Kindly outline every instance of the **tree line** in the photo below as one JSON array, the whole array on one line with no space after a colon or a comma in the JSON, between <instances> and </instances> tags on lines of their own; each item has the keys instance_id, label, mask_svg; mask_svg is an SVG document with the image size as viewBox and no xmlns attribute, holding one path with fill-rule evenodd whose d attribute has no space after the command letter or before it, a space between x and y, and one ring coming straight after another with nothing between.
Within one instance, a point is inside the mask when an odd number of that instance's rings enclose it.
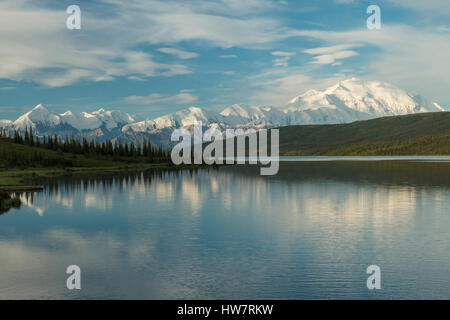
<instances>
[{"instance_id":1,"label":"tree line","mask_svg":"<svg viewBox=\"0 0 450 320\"><path fill-rule=\"evenodd\" d=\"M94 139L89 140L84 137L80 139L75 138L73 135L69 138L67 135L64 140L59 135L38 137L34 134L32 126L26 128L23 134L17 130L11 132L4 129L0 130L0 137L9 137L14 143L29 146L68 153L89 156L105 156L131 158L145 158L150 162L167 162L170 158L169 152L160 147L153 146L149 140L139 143L121 143L116 141L113 143L110 139L104 142L94 141Z\"/></svg>"}]
</instances>

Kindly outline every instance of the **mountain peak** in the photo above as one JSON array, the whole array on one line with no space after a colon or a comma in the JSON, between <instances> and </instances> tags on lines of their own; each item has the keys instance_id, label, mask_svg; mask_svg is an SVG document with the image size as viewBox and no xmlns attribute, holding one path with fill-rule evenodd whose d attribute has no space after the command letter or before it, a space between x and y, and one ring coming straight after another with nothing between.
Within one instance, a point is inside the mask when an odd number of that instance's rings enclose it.
<instances>
[{"instance_id":1,"label":"mountain peak","mask_svg":"<svg viewBox=\"0 0 450 320\"><path fill-rule=\"evenodd\" d=\"M42 104L39 104L35 106L31 111L39 110L43 110L48 111Z\"/></svg>"},{"instance_id":2,"label":"mountain peak","mask_svg":"<svg viewBox=\"0 0 450 320\"><path fill-rule=\"evenodd\" d=\"M435 102L433 102L433 104L437 109L441 111L445 111L445 110L442 106Z\"/></svg>"},{"instance_id":3,"label":"mountain peak","mask_svg":"<svg viewBox=\"0 0 450 320\"><path fill-rule=\"evenodd\" d=\"M98 109L97 111L91 112L94 114L101 114L106 112L107 111L103 108Z\"/></svg>"},{"instance_id":4,"label":"mountain peak","mask_svg":"<svg viewBox=\"0 0 450 320\"><path fill-rule=\"evenodd\" d=\"M376 81L366 81L355 77L351 77L353 78L346 79L339 82L334 85L329 87L322 92L326 94L331 94L339 90L348 91L361 91L362 88L365 88L372 83L379 83Z\"/></svg>"},{"instance_id":5,"label":"mountain peak","mask_svg":"<svg viewBox=\"0 0 450 320\"><path fill-rule=\"evenodd\" d=\"M72 111L69 110L67 111L60 115L63 116L73 116L73 115Z\"/></svg>"},{"instance_id":6,"label":"mountain peak","mask_svg":"<svg viewBox=\"0 0 450 320\"><path fill-rule=\"evenodd\" d=\"M34 127L38 124L48 125L51 126L55 126L59 124L60 120L59 116L49 111L40 103L31 110L20 117L14 122L14 126L22 130L30 126Z\"/></svg>"},{"instance_id":7,"label":"mountain peak","mask_svg":"<svg viewBox=\"0 0 450 320\"><path fill-rule=\"evenodd\" d=\"M344 122L355 121L355 116L362 117L360 120L383 116L388 116L408 114L420 112L427 112L442 111L443 109L428 102L419 96L408 93L389 83L385 82L369 80L363 80L356 78L351 78L339 82L323 91L316 91L310 90L303 94L292 100L288 106L289 110L306 111L316 110L322 113L324 112L329 113L332 109L334 116L341 115L333 121ZM330 116L326 116L329 122Z\"/></svg>"},{"instance_id":8,"label":"mountain peak","mask_svg":"<svg viewBox=\"0 0 450 320\"><path fill-rule=\"evenodd\" d=\"M360 83L365 81L361 79L356 77L352 77L341 81L341 83L345 83L356 82Z\"/></svg>"},{"instance_id":9,"label":"mountain peak","mask_svg":"<svg viewBox=\"0 0 450 320\"><path fill-rule=\"evenodd\" d=\"M235 116L245 118L250 118L250 114L252 110L251 110L249 106L241 104L235 104L223 110L220 114L224 116Z\"/></svg>"},{"instance_id":10,"label":"mountain peak","mask_svg":"<svg viewBox=\"0 0 450 320\"><path fill-rule=\"evenodd\" d=\"M295 97L289 101L289 104L292 104L298 102L300 99L312 96L316 96L321 93L320 91L312 89L311 89L300 95Z\"/></svg>"},{"instance_id":11,"label":"mountain peak","mask_svg":"<svg viewBox=\"0 0 450 320\"><path fill-rule=\"evenodd\" d=\"M189 111L197 113L199 112L203 112L202 108L197 107L193 106L192 106L188 108Z\"/></svg>"}]
</instances>

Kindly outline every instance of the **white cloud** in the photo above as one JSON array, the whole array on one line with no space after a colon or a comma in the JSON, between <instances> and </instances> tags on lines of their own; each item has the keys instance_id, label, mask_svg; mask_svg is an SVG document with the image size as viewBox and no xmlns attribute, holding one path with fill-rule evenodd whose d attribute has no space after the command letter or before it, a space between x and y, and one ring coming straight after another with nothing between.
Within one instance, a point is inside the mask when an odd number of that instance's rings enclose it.
<instances>
[{"instance_id":1,"label":"white cloud","mask_svg":"<svg viewBox=\"0 0 450 320\"><path fill-rule=\"evenodd\" d=\"M319 55L314 57L315 61L311 62L317 64L327 64L338 65L343 63L335 61L347 58L354 56L359 54L357 52L348 50L349 51L340 51L329 54Z\"/></svg>"},{"instance_id":2,"label":"white cloud","mask_svg":"<svg viewBox=\"0 0 450 320\"><path fill-rule=\"evenodd\" d=\"M330 64L334 66L340 65L343 63L337 60L345 59L359 54L355 51L351 50L346 50L344 49L352 48L359 45L353 44L342 44L340 45L328 46L309 49L303 50L303 52L308 54L315 55L313 58L315 60L310 63L319 64Z\"/></svg>"},{"instance_id":3,"label":"white cloud","mask_svg":"<svg viewBox=\"0 0 450 320\"><path fill-rule=\"evenodd\" d=\"M17 88L15 87L11 86L8 86L4 87L0 87L0 91L9 91L14 90Z\"/></svg>"},{"instance_id":4,"label":"white cloud","mask_svg":"<svg viewBox=\"0 0 450 320\"><path fill-rule=\"evenodd\" d=\"M425 11L435 14L440 15L450 15L450 2L443 0L429 0L425 1L421 0L410 0L406 1L402 0L387 0L391 3L398 6L407 8L418 11L422 13Z\"/></svg>"},{"instance_id":5,"label":"white cloud","mask_svg":"<svg viewBox=\"0 0 450 320\"><path fill-rule=\"evenodd\" d=\"M232 59L237 58L237 55L233 54L229 54L231 55L223 55L219 56L219 58L226 59Z\"/></svg>"},{"instance_id":6,"label":"white cloud","mask_svg":"<svg viewBox=\"0 0 450 320\"><path fill-rule=\"evenodd\" d=\"M200 56L198 53L190 52L174 48L159 48L158 51L168 54L173 55L181 59L191 59L196 58Z\"/></svg>"},{"instance_id":7,"label":"white cloud","mask_svg":"<svg viewBox=\"0 0 450 320\"><path fill-rule=\"evenodd\" d=\"M304 53L315 55L329 54L353 48L359 46L358 44L339 44L341 45L336 45L330 46L320 47L303 50Z\"/></svg>"},{"instance_id":8,"label":"white cloud","mask_svg":"<svg viewBox=\"0 0 450 320\"><path fill-rule=\"evenodd\" d=\"M142 105L165 104L175 104L179 105L188 104L198 101L198 97L188 92L188 90L182 90L178 94L171 96L165 96L157 93L153 93L146 96L137 96L135 95L127 97L124 100L129 103L137 104Z\"/></svg>"},{"instance_id":9,"label":"white cloud","mask_svg":"<svg viewBox=\"0 0 450 320\"><path fill-rule=\"evenodd\" d=\"M286 67L290 64L289 63L290 58L296 54L295 52L275 51L271 53L274 56L280 57L273 60L273 62L274 66L279 67Z\"/></svg>"},{"instance_id":10,"label":"white cloud","mask_svg":"<svg viewBox=\"0 0 450 320\"><path fill-rule=\"evenodd\" d=\"M145 81L147 80L141 77L135 76L129 76L128 78L129 80L140 81Z\"/></svg>"},{"instance_id":11,"label":"white cloud","mask_svg":"<svg viewBox=\"0 0 450 320\"><path fill-rule=\"evenodd\" d=\"M353 3L356 1L354 0L332 0L336 3L345 4Z\"/></svg>"},{"instance_id":12,"label":"white cloud","mask_svg":"<svg viewBox=\"0 0 450 320\"><path fill-rule=\"evenodd\" d=\"M272 61L274 65L274 66L281 67L288 67L289 63L289 58L287 57L283 57L285 58L281 58L272 60Z\"/></svg>"},{"instance_id":13,"label":"white cloud","mask_svg":"<svg viewBox=\"0 0 450 320\"><path fill-rule=\"evenodd\" d=\"M158 43L162 42L177 43L182 41L205 40L215 46L226 48L237 46L249 48L262 48L273 42L287 38L289 35L283 27L278 22L269 19L257 18L243 19L208 15L189 12L187 13L169 13L161 15L156 15L152 17L153 21L159 27L153 28L153 33L146 39L151 43Z\"/></svg>"},{"instance_id":14,"label":"white cloud","mask_svg":"<svg viewBox=\"0 0 450 320\"><path fill-rule=\"evenodd\" d=\"M283 27L280 21L270 18L260 18L267 12L277 6L276 2L267 0L256 0L242 1L232 0L210 1L199 0L183 1L141 0L132 0L125 2L117 0L102 0L115 6L121 30L136 35L135 39L153 44L164 43L172 44L184 41L201 40L213 45L226 48L234 46L248 47L263 47L275 41L284 39L290 36L291 29Z\"/></svg>"},{"instance_id":15,"label":"white cloud","mask_svg":"<svg viewBox=\"0 0 450 320\"><path fill-rule=\"evenodd\" d=\"M270 53L275 56L286 57L290 57L296 54L295 52L291 52L277 51L273 51L275 52Z\"/></svg>"}]
</instances>

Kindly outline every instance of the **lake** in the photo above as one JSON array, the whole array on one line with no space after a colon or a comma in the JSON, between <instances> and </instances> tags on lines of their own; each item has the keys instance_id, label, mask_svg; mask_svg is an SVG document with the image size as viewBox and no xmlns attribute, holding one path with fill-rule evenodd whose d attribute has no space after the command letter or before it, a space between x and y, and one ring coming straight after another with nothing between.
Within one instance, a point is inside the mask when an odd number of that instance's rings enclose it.
<instances>
[{"instance_id":1,"label":"lake","mask_svg":"<svg viewBox=\"0 0 450 320\"><path fill-rule=\"evenodd\" d=\"M105 176L66 177L44 181L45 189L40 193L21 193L22 206L0 215L0 299L435 299L450 299L450 163L411 159L407 161L324 161L281 162L278 176L260 176L257 166L228 166L190 170L161 171ZM66 287L66 267L77 264L81 269L82 289L70 291ZM381 268L381 290L368 290L366 268L375 264Z\"/></svg>"}]
</instances>

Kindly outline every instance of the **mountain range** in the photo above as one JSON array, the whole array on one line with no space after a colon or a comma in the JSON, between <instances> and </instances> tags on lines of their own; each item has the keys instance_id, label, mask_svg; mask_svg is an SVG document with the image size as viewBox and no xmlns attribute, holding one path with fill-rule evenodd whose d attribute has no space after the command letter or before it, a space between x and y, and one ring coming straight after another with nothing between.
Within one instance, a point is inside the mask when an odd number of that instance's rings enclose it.
<instances>
[{"instance_id":1,"label":"mountain range","mask_svg":"<svg viewBox=\"0 0 450 320\"><path fill-rule=\"evenodd\" d=\"M153 119L149 119L141 121L134 116L118 111L108 111L102 108L92 113L83 112L78 115L69 111L62 114L53 113L40 104L14 121L6 120L0 120L0 128L23 131L31 126L36 134L40 136L56 134L63 137L73 135L78 138L84 137L100 141L115 140L125 143L130 142L140 142L147 138L156 144L169 144L171 132L177 128L184 128L191 129L194 122L201 121L205 128L217 128L221 130L229 128L271 128L297 125L324 124L339 124L382 117L420 113L446 111L436 103L429 102L417 94L408 93L389 83L377 81L367 81L353 78L340 82L322 91L310 90L294 98L283 107L265 107L236 104L227 108L220 112L193 107Z\"/></svg>"}]
</instances>

